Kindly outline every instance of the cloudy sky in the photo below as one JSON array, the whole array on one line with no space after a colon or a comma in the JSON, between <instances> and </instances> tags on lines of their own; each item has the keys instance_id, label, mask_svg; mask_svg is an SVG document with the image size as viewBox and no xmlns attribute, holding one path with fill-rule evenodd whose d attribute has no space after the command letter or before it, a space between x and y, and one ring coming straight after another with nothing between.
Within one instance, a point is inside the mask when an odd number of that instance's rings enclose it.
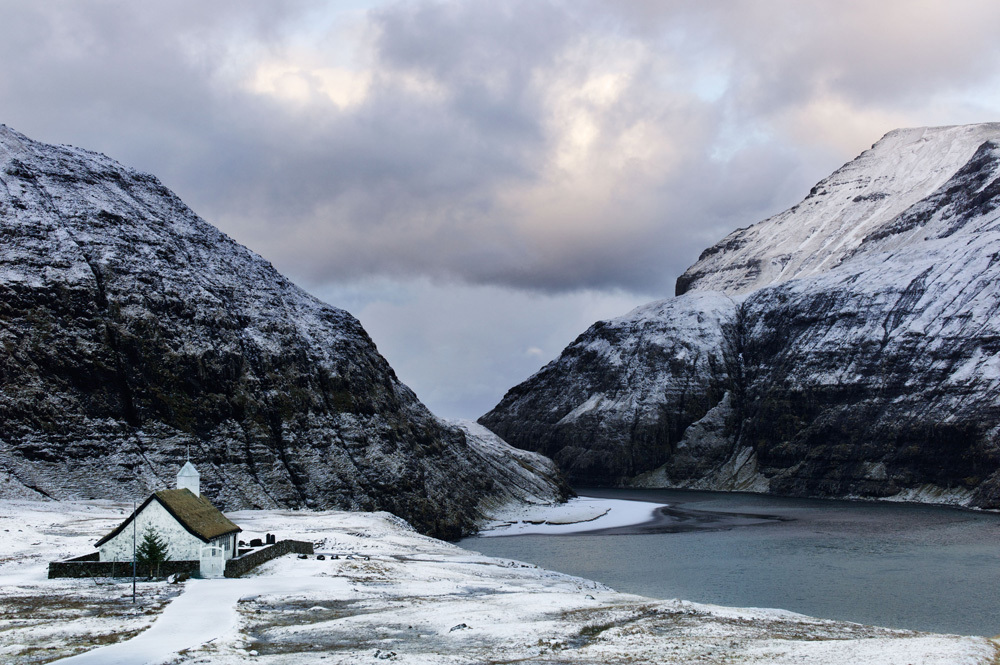
<instances>
[{"instance_id":1,"label":"cloudy sky","mask_svg":"<svg viewBox=\"0 0 1000 665\"><path fill-rule=\"evenodd\" d=\"M895 127L1000 121L1000 3L968 0L771 0L714 2L655 0L463 2L305 1L0 0L0 121L36 139L90 148L157 175L200 215L260 254L315 295L358 316L399 375L440 416L474 418L491 408L507 390L546 363L589 324L673 293L673 281L705 248L729 232L793 205L820 179Z\"/></svg>"}]
</instances>

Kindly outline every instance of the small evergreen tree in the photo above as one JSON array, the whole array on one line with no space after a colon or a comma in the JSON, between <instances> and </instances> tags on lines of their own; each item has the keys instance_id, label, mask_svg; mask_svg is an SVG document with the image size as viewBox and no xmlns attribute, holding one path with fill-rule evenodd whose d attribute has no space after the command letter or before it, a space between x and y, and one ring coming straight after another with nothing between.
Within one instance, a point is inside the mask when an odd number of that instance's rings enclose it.
<instances>
[{"instance_id":1,"label":"small evergreen tree","mask_svg":"<svg viewBox=\"0 0 1000 665\"><path fill-rule=\"evenodd\" d=\"M147 526L143 534L142 540L139 544L136 551L136 565L144 570L148 569L150 578L158 574L160 564L167 560L169 553L167 543L152 526Z\"/></svg>"}]
</instances>

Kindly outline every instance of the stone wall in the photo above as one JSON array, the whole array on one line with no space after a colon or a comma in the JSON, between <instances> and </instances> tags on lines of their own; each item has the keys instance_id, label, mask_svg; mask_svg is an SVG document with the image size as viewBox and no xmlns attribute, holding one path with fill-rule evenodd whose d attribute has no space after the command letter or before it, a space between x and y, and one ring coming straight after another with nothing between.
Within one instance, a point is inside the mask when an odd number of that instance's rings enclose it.
<instances>
[{"instance_id":1,"label":"stone wall","mask_svg":"<svg viewBox=\"0 0 1000 665\"><path fill-rule=\"evenodd\" d=\"M63 561L50 562L48 570L48 578L124 577L132 577L132 561L99 561L99 553L90 554ZM162 577L176 573L187 573L193 575L199 573L200 561L165 561L158 566L158 576ZM137 576L146 577L146 573L141 566L137 572Z\"/></svg>"},{"instance_id":2,"label":"stone wall","mask_svg":"<svg viewBox=\"0 0 1000 665\"><path fill-rule=\"evenodd\" d=\"M289 540L283 540L271 545L251 552L243 556L226 561L225 577L229 578L240 577L256 567L268 561L288 553L307 554L313 554L314 550L312 543L303 541Z\"/></svg>"},{"instance_id":3,"label":"stone wall","mask_svg":"<svg viewBox=\"0 0 1000 665\"><path fill-rule=\"evenodd\" d=\"M99 561L99 553L95 552L63 561L49 562L48 578L126 577L132 577L132 561ZM314 554L313 543L293 540L282 540L272 545L252 551L244 556L228 560L225 569L225 577L231 578L240 577L263 563L288 553L305 554ZM199 574L200 562L196 561L164 561L159 566L158 571L160 578L175 573ZM141 568L136 573L141 577L147 576Z\"/></svg>"}]
</instances>

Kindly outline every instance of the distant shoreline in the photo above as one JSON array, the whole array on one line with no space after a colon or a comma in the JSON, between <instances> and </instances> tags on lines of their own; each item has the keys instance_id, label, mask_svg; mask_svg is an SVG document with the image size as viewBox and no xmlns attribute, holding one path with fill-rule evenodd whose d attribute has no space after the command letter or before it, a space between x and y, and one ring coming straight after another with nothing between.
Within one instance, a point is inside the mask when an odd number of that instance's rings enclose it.
<instances>
[{"instance_id":1,"label":"distant shoreline","mask_svg":"<svg viewBox=\"0 0 1000 665\"><path fill-rule=\"evenodd\" d=\"M552 506L535 506L511 510L502 514L483 527L478 537L503 537L523 535L632 535L685 532L703 530L719 530L785 521L790 518L772 515L707 511L687 509L661 503L583 496L579 496L566 503Z\"/></svg>"}]
</instances>

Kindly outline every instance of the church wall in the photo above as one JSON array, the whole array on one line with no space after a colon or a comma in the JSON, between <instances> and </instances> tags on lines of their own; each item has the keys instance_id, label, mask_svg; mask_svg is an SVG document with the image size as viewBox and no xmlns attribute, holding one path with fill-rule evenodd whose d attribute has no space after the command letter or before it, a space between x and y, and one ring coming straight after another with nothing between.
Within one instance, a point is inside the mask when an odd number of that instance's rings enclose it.
<instances>
[{"instance_id":1,"label":"church wall","mask_svg":"<svg viewBox=\"0 0 1000 665\"><path fill-rule=\"evenodd\" d=\"M136 517L136 546L141 542L146 528L151 525L158 533L160 537L168 543L168 560L199 560L203 541L189 533L155 498ZM124 530L99 548L101 561L131 561L133 550L133 529L131 523Z\"/></svg>"}]
</instances>

